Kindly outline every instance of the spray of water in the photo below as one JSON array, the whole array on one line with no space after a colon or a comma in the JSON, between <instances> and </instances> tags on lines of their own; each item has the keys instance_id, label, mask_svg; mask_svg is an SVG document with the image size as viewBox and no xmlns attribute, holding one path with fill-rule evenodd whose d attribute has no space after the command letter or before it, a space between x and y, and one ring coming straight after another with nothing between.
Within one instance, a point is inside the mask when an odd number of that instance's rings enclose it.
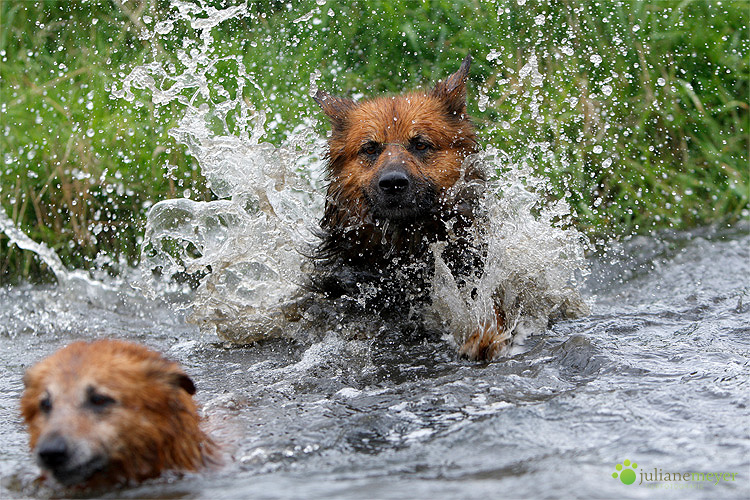
<instances>
[{"instance_id":1,"label":"spray of water","mask_svg":"<svg viewBox=\"0 0 750 500\"><path fill-rule=\"evenodd\" d=\"M191 304L193 321L224 339L241 343L295 331L290 325L303 314L297 309L310 265L307 256L316 243L315 230L322 211L323 145L310 122L299 125L279 147L263 142L265 113L255 108L242 93L245 86L257 86L243 64L241 57L216 54L210 30L224 21L249 15L245 6L221 10L175 1L173 17L156 24L153 32L145 36L158 37L169 33L178 22L190 24L198 40L191 50L178 52L180 67L157 60L135 68L112 93L116 97L134 101L137 95L149 95L155 107L178 104L185 110L178 124L169 134L196 159L216 199L207 203L177 198L156 203L149 212L142 251L143 290L158 294L160 283L188 277L199 284ZM553 315L576 316L587 310L574 287L585 271L584 241L571 225L569 207L561 200L549 200L546 183L532 175L528 158L516 158L490 147L467 161L480 162L492 177L482 203L487 217L476 223L486 225L477 229L486 238L487 258L484 274L468 287L460 287L438 256L427 323L448 333L458 344L489 315L493 304L500 298L506 316L508 336L518 340L528 333L543 329ZM234 65L234 83L231 87L212 82L208 75L218 63ZM533 56L521 72L537 86L541 77ZM318 72L310 77L311 92L315 91Z\"/></svg>"},{"instance_id":2,"label":"spray of water","mask_svg":"<svg viewBox=\"0 0 750 500\"><path fill-rule=\"evenodd\" d=\"M59 283L65 283L68 279L68 273L57 254L45 244L37 242L28 237L24 232L17 228L2 206L0 206L0 232L2 232L9 238L10 242L22 249L34 252L48 266L55 276Z\"/></svg>"},{"instance_id":3,"label":"spray of water","mask_svg":"<svg viewBox=\"0 0 750 500\"><path fill-rule=\"evenodd\" d=\"M72 296L86 299L92 304L112 304L114 299L120 294L122 280L112 279L103 280L94 278L86 271L78 270L70 270L66 268L55 251L42 242L37 242L33 240L15 225L4 209L0 206L0 232L4 233L12 243L22 249L30 251L37 255L52 272L56 279L60 290Z\"/></svg>"},{"instance_id":4,"label":"spray of water","mask_svg":"<svg viewBox=\"0 0 750 500\"><path fill-rule=\"evenodd\" d=\"M467 286L459 286L445 263L438 257L432 293L433 313L452 339L459 345L488 318L492 317L494 304L501 304L506 322L505 334L510 348L519 347L528 334L544 330L551 319L579 317L588 313L588 307L577 292L577 285L587 273L584 251L587 245L582 235L570 225L570 208L563 200L549 201L546 196L548 189L546 181L533 176L527 161L516 162L495 148L489 146L469 161L481 162L486 170L503 173L491 176L481 204L486 214L475 223L485 226L476 231L484 236L487 253L483 275Z\"/></svg>"}]
</instances>

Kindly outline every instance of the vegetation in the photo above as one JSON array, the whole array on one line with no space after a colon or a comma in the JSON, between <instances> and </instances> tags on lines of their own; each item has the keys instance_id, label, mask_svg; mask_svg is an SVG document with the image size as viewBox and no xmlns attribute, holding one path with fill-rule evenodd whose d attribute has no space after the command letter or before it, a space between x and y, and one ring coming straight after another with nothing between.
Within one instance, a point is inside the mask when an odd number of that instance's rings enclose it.
<instances>
[{"instance_id":1,"label":"vegetation","mask_svg":"<svg viewBox=\"0 0 750 500\"><path fill-rule=\"evenodd\" d=\"M267 140L277 144L305 118L321 116L308 94L311 73L321 71L320 85L336 93L359 96L428 85L454 71L467 52L474 56L470 86L470 112L479 126L483 142L497 147L515 162L527 161L550 182L549 195L568 199L580 229L593 237L613 237L665 227L680 228L747 217L750 183L747 154L750 147L748 8L744 1L584 1L384 0L279 2L250 0L246 14L220 24L211 31L215 56L239 56L258 87L243 88L244 97L268 114ZM23 231L54 249L68 266L90 268L136 262L146 210L154 201L177 196L211 199L195 160L167 134L185 110L174 103L157 109L144 92L133 103L110 96L134 66L153 61L181 66L177 52L198 46L198 35L185 21L177 21L169 34L152 36L157 22L177 15L168 2L151 0L48 0L44 2L0 2L0 204ZM0 281L43 277L42 265L28 252L20 251L0 233ZM238 73L236 63L223 59L209 77L227 87Z\"/></svg>"}]
</instances>

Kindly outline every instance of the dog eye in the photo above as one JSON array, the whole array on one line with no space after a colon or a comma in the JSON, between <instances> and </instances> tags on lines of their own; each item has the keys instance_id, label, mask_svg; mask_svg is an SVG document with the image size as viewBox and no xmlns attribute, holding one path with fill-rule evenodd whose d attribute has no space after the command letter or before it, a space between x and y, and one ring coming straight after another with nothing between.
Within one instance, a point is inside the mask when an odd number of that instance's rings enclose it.
<instances>
[{"instance_id":1,"label":"dog eye","mask_svg":"<svg viewBox=\"0 0 750 500\"><path fill-rule=\"evenodd\" d=\"M418 151L425 151L429 149L431 147L430 144L424 141L417 139L413 144L414 148Z\"/></svg>"},{"instance_id":2,"label":"dog eye","mask_svg":"<svg viewBox=\"0 0 750 500\"><path fill-rule=\"evenodd\" d=\"M377 143L373 142L369 142L362 146L362 147L360 151L365 154L368 155L374 155L378 153L379 149L379 147Z\"/></svg>"},{"instance_id":3,"label":"dog eye","mask_svg":"<svg viewBox=\"0 0 750 500\"><path fill-rule=\"evenodd\" d=\"M91 407L97 410L101 410L109 406L110 406L116 402L112 397L96 392L93 388L89 388L88 395L87 404Z\"/></svg>"},{"instance_id":4,"label":"dog eye","mask_svg":"<svg viewBox=\"0 0 750 500\"><path fill-rule=\"evenodd\" d=\"M114 403L115 401L114 399L108 396L103 395L99 394L94 394L90 396L89 401L92 405L97 406L106 406Z\"/></svg>"},{"instance_id":5,"label":"dog eye","mask_svg":"<svg viewBox=\"0 0 750 500\"><path fill-rule=\"evenodd\" d=\"M51 398L49 394L45 394L45 396L43 397L39 403L39 408L42 412L46 414L50 412L52 409L52 403Z\"/></svg>"}]
</instances>

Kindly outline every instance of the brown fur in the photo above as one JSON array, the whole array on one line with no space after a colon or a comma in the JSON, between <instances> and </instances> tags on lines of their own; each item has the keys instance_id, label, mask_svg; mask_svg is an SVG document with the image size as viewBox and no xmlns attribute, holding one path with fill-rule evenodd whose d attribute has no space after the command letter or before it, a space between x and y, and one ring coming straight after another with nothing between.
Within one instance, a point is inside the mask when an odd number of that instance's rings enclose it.
<instances>
[{"instance_id":1,"label":"brown fur","mask_svg":"<svg viewBox=\"0 0 750 500\"><path fill-rule=\"evenodd\" d=\"M458 72L439 84L430 93L418 92L396 96L382 97L359 103L331 96L321 90L315 98L331 120L332 134L329 143L329 185L322 227L327 233L326 247L335 254L344 252L349 260L368 265L379 265L395 254L415 254L424 251L423 244L444 235L446 220L455 217L457 206L448 199L448 191L459 180L463 160L477 149L474 129L466 114L465 101L465 87L470 57ZM422 185L432 199L424 200L424 212L408 219L385 225L386 216L379 219L367 197L373 182L386 163L395 161L402 164L407 172ZM431 144L430 153L421 159L409 149L410 144L419 137ZM369 142L375 143L384 149L373 162L362 156L361 147ZM480 172L470 172L466 177L480 177Z\"/></svg>"},{"instance_id":2,"label":"brown fur","mask_svg":"<svg viewBox=\"0 0 750 500\"><path fill-rule=\"evenodd\" d=\"M496 308L495 313L495 318L491 318L485 322L475 331L469 336L459 350L460 354L470 359L479 360L490 360L496 357L506 345L507 341L502 335L504 324L504 317Z\"/></svg>"},{"instance_id":3,"label":"brown fur","mask_svg":"<svg viewBox=\"0 0 750 500\"><path fill-rule=\"evenodd\" d=\"M324 216L321 222L323 241L319 249L317 272L313 279L317 288L332 297L355 296L369 283L380 290L368 303L368 308L379 311L397 308L412 310L415 303L429 302L429 283L435 269L430 244L436 241L448 242L442 256L460 284L469 275L481 275L483 250L469 229L479 215L478 194L484 184L484 174L465 159L477 150L475 130L466 112L466 86L471 58L467 56L459 70L428 91L376 98L359 103L320 91L314 96L331 122L328 157L329 185ZM486 322L481 334L472 335L461 353L474 359L491 359L500 350L493 338L500 338L503 323L501 319Z\"/></svg>"},{"instance_id":4,"label":"brown fur","mask_svg":"<svg viewBox=\"0 0 750 500\"><path fill-rule=\"evenodd\" d=\"M30 433L30 445L41 468L65 486L101 487L124 482L136 482L158 476L165 470L194 471L213 461L216 446L199 427L199 417L192 395L196 391L193 383L177 364L167 360L158 353L136 344L114 340L101 340L90 343L76 341L30 368L24 378L26 388L21 401L21 411Z\"/></svg>"}]
</instances>

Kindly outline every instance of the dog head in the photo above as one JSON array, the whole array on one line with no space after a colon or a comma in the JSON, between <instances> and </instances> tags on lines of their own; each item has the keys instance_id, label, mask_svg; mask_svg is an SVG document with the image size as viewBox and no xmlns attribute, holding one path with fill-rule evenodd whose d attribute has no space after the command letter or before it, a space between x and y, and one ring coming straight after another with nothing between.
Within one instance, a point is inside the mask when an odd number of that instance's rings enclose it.
<instances>
[{"instance_id":1,"label":"dog head","mask_svg":"<svg viewBox=\"0 0 750 500\"><path fill-rule=\"evenodd\" d=\"M463 160L476 150L475 132L466 112L466 85L471 59L468 55L457 72L437 84L431 91L376 98L359 103L318 91L314 98L331 121L332 132L329 142L329 185L327 217L337 218L333 225L353 216L362 219L387 220L394 224L414 222L445 211L442 195L460 179Z\"/></svg>"},{"instance_id":2,"label":"dog head","mask_svg":"<svg viewBox=\"0 0 750 500\"><path fill-rule=\"evenodd\" d=\"M196 391L192 381L178 366L143 346L119 341L98 341L93 343L79 342L73 343L31 367L24 377L25 389L21 402L21 411L30 433L30 446L41 469L63 485L103 485L129 480L140 480L158 475L162 470L170 468L195 469L200 461L202 443L208 443L207 437L198 429L197 411L191 396Z\"/></svg>"}]
</instances>

